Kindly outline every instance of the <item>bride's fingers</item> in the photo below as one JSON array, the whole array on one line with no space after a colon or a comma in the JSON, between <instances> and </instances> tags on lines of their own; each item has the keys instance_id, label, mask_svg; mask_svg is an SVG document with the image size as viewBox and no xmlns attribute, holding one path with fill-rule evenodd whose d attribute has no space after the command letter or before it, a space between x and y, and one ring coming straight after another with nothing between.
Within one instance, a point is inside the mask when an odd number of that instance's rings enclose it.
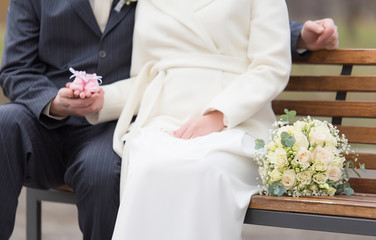
<instances>
[{"instance_id":1,"label":"bride's fingers","mask_svg":"<svg viewBox=\"0 0 376 240\"><path fill-rule=\"evenodd\" d=\"M188 139L191 138L193 133L192 132L187 126L187 124L184 124L184 125L175 131L174 130L174 135L178 138L184 139Z\"/></svg>"},{"instance_id":2,"label":"bride's fingers","mask_svg":"<svg viewBox=\"0 0 376 240\"><path fill-rule=\"evenodd\" d=\"M185 128L182 128L185 126L183 126L173 132L174 134L177 138L181 138L183 135L185 131Z\"/></svg>"},{"instance_id":3,"label":"bride's fingers","mask_svg":"<svg viewBox=\"0 0 376 240\"><path fill-rule=\"evenodd\" d=\"M193 132L192 130L188 128L180 138L183 139L190 139L192 138L194 133Z\"/></svg>"}]
</instances>

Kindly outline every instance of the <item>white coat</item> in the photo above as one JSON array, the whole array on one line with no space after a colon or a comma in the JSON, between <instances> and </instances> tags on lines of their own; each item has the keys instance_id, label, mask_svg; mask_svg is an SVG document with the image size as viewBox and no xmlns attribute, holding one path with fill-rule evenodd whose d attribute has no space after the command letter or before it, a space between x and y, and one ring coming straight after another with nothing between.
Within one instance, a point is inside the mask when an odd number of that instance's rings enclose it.
<instances>
[{"instance_id":1,"label":"white coat","mask_svg":"<svg viewBox=\"0 0 376 240\"><path fill-rule=\"evenodd\" d=\"M131 78L103 87L105 91L104 107L100 112L87 117L88 121L94 124L119 118L114 136L114 150L121 156L124 145L122 138L129 130L135 127L153 126L167 130L175 130L189 119L215 109L221 111L225 116L224 121L228 129L237 128L244 130L256 138L266 138L271 125L275 119L271 106L271 101L278 96L287 84L291 65L290 48L290 34L287 8L284 0L194 0L190 1L176 0L138 0L134 38ZM138 115L137 122L130 124L133 115Z\"/></svg>"}]
</instances>

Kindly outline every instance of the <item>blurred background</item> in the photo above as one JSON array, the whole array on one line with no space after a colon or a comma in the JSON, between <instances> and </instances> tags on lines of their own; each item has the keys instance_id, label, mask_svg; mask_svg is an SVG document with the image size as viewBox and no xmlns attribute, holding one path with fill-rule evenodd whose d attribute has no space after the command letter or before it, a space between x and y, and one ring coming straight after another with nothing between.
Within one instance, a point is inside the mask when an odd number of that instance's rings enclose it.
<instances>
[{"instance_id":1,"label":"blurred background","mask_svg":"<svg viewBox=\"0 0 376 240\"><path fill-rule=\"evenodd\" d=\"M340 39L339 46L341 48L376 48L376 1L372 0L313 0L315 1L307 0L286 0L289 9L290 19L295 21L299 21L303 22L307 20L314 20L328 17L333 18L338 27Z\"/></svg>"},{"instance_id":2,"label":"blurred background","mask_svg":"<svg viewBox=\"0 0 376 240\"><path fill-rule=\"evenodd\" d=\"M291 20L303 22L307 20L315 20L328 17L333 18L338 27L340 41L339 48L376 48L376 0L286 0L289 10ZM44 203L42 212L43 226L42 232L44 240L64 240L83 239L78 228L77 213L75 206L67 204L48 203ZM363 240L370 240L374 237L359 236L299 230L244 225L244 239L260 240L275 239L285 239L296 240L300 239L311 240L320 240L324 239L335 240L339 239L344 240L350 240L354 239ZM26 239L25 224L26 219L25 212L25 191L23 188L19 201L15 229L11 240L22 240ZM4 38L6 19L6 12L9 2L8 0L0 0L0 55L1 57L4 45ZM358 74L374 74L376 69L366 69L360 68L355 72ZM3 95L0 88L0 105L8 101ZM328 72L334 72L338 74L338 68L329 68ZM304 66L300 69L292 69L298 72L305 71ZM369 97L375 100L375 94L370 94Z\"/></svg>"}]
</instances>

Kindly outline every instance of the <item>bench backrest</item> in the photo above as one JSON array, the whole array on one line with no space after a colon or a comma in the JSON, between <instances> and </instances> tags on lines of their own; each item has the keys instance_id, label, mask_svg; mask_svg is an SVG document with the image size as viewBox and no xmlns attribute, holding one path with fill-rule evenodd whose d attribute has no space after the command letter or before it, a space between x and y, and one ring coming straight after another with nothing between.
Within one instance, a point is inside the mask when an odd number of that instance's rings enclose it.
<instances>
[{"instance_id":1,"label":"bench backrest","mask_svg":"<svg viewBox=\"0 0 376 240\"><path fill-rule=\"evenodd\" d=\"M289 83L284 92L280 97L273 101L273 109L277 115L283 114L285 109L296 110L299 116L308 116L322 118L331 122L338 127L340 133L345 135L355 150L359 162L366 164L367 173L360 172L363 178L352 177L350 181L352 188L358 193L372 193L376 194L376 137L376 74L360 75L351 75L354 67L359 65L368 66L369 70L363 72L372 71L376 72L376 50L358 49L347 49L343 50L326 51L326 50L314 52L308 59L294 60L294 67L304 67L306 64L311 65L319 65L315 69L315 73L311 75L292 74ZM338 75L321 75L325 65L340 65ZM349 156L348 159L352 160L354 156Z\"/></svg>"}]
</instances>

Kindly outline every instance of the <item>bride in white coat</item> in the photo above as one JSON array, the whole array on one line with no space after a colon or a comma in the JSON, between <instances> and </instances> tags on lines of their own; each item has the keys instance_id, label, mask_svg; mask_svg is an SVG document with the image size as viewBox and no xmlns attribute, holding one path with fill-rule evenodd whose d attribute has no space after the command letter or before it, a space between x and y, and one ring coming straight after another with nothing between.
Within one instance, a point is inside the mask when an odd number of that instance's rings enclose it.
<instances>
[{"instance_id":1,"label":"bride in white coat","mask_svg":"<svg viewBox=\"0 0 376 240\"><path fill-rule=\"evenodd\" d=\"M138 0L136 14L131 78L103 87L105 91L103 110L86 118L94 124L119 118L114 135L114 150L123 157L121 177L121 201L113 239L140 240L228 240L241 239L242 224L251 195L257 193L257 168L252 159L255 138L266 138L270 127L275 119L270 103L286 86L291 66L290 51L290 33L285 0ZM135 114L138 119L130 123Z\"/></svg>"}]
</instances>

